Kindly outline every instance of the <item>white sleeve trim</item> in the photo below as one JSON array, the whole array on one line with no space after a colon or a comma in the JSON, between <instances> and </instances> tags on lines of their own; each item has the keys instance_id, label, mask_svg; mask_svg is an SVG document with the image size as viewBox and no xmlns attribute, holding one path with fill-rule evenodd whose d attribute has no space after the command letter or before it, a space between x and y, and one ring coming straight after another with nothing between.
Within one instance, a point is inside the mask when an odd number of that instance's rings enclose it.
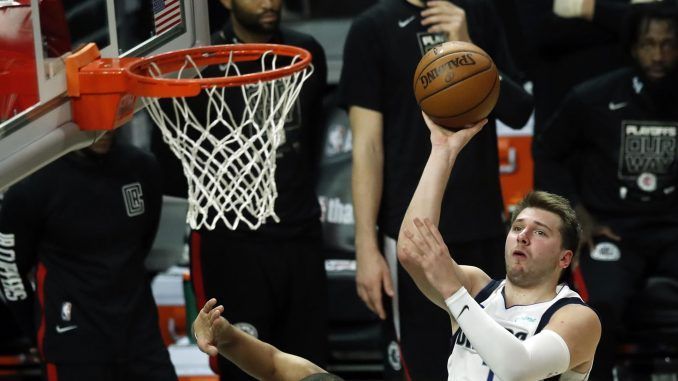
<instances>
[{"instance_id":1,"label":"white sleeve trim","mask_svg":"<svg viewBox=\"0 0 678 381\"><path fill-rule=\"evenodd\" d=\"M513 381L540 380L563 373L569 369L570 355L567 345L561 336L550 330L545 330L525 340L521 341L490 317L482 308L468 293L463 287L444 301L450 312L473 347L498 378L504 381Z\"/></svg>"}]
</instances>

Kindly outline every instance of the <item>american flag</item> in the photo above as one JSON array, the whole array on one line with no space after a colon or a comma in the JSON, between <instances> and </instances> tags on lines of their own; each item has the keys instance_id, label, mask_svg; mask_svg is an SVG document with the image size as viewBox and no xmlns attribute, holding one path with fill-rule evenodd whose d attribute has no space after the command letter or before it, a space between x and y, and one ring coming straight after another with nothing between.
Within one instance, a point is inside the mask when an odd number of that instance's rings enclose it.
<instances>
[{"instance_id":1,"label":"american flag","mask_svg":"<svg viewBox=\"0 0 678 381\"><path fill-rule=\"evenodd\" d=\"M181 11L181 0L152 0L156 35L160 34L178 24L182 22Z\"/></svg>"}]
</instances>

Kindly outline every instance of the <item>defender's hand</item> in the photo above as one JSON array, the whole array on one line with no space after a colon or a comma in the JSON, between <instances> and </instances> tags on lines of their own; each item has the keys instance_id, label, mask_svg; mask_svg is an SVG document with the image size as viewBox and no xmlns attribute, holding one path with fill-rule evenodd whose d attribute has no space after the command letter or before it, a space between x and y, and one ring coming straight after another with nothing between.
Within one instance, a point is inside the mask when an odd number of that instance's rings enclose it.
<instances>
[{"instance_id":1,"label":"defender's hand","mask_svg":"<svg viewBox=\"0 0 678 381\"><path fill-rule=\"evenodd\" d=\"M214 310L223 310L223 306L215 307L217 300L213 298L206 302L203 308L199 311L198 315L193 323L193 333L196 339L199 349L210 356L217 356L218 351L214 338L211 327L210 313Z\"/></svg>"}]
</instances>

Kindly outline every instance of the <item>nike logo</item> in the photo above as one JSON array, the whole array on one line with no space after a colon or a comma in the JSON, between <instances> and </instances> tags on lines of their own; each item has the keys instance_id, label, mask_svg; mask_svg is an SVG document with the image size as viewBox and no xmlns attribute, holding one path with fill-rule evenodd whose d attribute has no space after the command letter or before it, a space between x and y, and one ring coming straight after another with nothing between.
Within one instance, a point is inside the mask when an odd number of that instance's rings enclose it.
<instances>
[{"instance_id":1,"label":"nike logo","mask_svg":"<svg viewBox=\"0 0 678 381\"><path fill-rule=\"evenodd\" d=\"M463 313L464 311L469 309L468 305L464 305L464 306L461 310L458 316L457 315L457 319L459 319Z\"/></svg>"},{"instance_id":2,"label":"nike logo","mask_svg":"<svg viewBox=\"0 0 678 381\"><path fill-rule=\"evenodd\" d=\"M622 102L618 103L610 102L608 106L609 108L609 110L614 111L618 110L627 106L628 102Z\"/></svg>"},{"instance_id":3,"label":"nike logo","mask_svg":"<svg viewBox=\"0 0 678 381\"><path fill-rule=\"evenodd\" d=\"M73 325L69 326L61 327L57 325L56 328L57 333L61 334L78 328L78 326L77 325Z\"/></svg>"},{"instance_id":4,"label":"nike logo","mask_svg":"<svg viewBox=\"0 0 678 381\"><path fill-rule=\"evenodd\" d=\"M404 20L399 20L398 23L399 27L402 28L406 27L409 24L413 21L414 21L416 17L414 15Z\"/></svg>"}]
</instances>

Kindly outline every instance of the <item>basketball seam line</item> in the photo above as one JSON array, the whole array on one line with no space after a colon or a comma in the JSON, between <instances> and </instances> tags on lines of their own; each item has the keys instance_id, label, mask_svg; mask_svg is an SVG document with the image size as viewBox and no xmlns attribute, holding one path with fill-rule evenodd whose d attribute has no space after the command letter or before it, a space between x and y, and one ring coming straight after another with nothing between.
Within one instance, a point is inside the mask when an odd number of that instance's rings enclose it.
<instances>
[{"instance_id":1,"label":"basketball seam line","mask_svg":"<svg viewBox=\"0 0 678 381\"><path fill-rule=\"evenodd\" d=\"M491 95L492 91L491 89L481 101L480 101L474 106L465 112L466 113L473 110L477 108L484 103L485 100ZM493 81L492 89L494 89L494 87L499 79L499 75L497 75L494 82ZM460 115L464 114L465 113L462 113L451 116L446 118L454 118L459 116Z\"/></svg>"},{"instance_id":2,"label":"basketball seam line","mask_svg":"<svg viewBox=\"0 0 678 381\"><path fill-rule=\"evenodd\" d=\"M456 82L450 86L440 89L434 93L430 94L424 98L419 102L420 107L423 102L427 99L445 90L449 89L453 87L459 83L465 81L478 75L483 74L491 70L494 65L490 65L490 67L480 72L478 72L466 78L461 81ZM490 90L483 99L472 107L465 111L461 113L450 116L446 116L445 118L449 118L458 116L463 114L478 107L489 95L492 91ZM492 89L496 83L498 76L498 74L491 88ZM433 115L429 115L435 117L440 118Z\"/></svg>"},{"instance_id":3,"label":"basketball seam line","mask_svg":"<svg viewBox=\"0 0 678 381\"><path fill-rule=\"evenodd\" d=\"M422 68L421 72L417 73L415 78L420 78L422 72L423 73L429 67L437 61L446 57L448 55L444 55L435 59L430 62L423 68ZM463 51L463 53L475 53L480 55L488 59L490 63L489 67L491 67L493 62L493 61L489 55L474 51ZM460 53L458 52L453 52L456 53Z\"/></svg>"}]
</instances>

